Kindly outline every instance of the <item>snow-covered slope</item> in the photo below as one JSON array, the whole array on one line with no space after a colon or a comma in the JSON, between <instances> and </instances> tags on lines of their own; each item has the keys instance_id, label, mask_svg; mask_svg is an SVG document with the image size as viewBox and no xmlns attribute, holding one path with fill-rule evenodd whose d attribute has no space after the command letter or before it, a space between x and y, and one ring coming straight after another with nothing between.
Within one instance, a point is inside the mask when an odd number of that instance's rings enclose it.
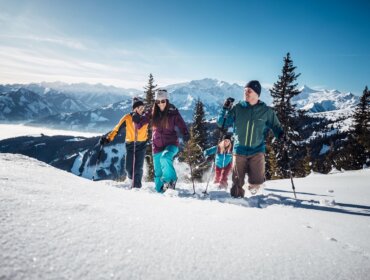
<instances>
[{"instance_id":1,"label":"snow-covered slope","mask_svg":"<svg viewBox=\"0 0 370 280\"><path fill-rule=\"evenodd\" d=\"M93 182L53 168L43 163L20 155L0 154L0 279L244 279L368 279L370 252L369 242L370 190L367 183L370 178L370 170L365 170L327 175L313 175L296 181L298 200L292 198L289 180L267 182L265 193L252 199L231 199L227 193L211 189L210 197L191 196L191 185L179 182L179 191L165 194L154 193L152 183L146 183L141 190L128 190L128 184L108 181ZM197 184L197 193L205 186Z\"/></svg>"}]
</instances>

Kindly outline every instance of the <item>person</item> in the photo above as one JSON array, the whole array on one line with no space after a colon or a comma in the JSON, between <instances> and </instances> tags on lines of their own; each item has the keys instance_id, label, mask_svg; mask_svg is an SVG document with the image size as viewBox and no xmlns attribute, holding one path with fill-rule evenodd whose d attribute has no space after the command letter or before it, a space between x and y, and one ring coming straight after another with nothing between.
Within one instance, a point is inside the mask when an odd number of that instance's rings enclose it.
<instances>
[{"instance_id":1,"label":"person","mask_svg":"<svg viewBox=\"0 0 370 280\"><path fill-rule=\"evenodd\" d=\"M173 165L173 159L179 151L179 139L177 133L178 129L182 135L184 143L190 139L189 132L185 123L177 108L169 102L169 97L167 91L164 89L157 89L155 96L155 103L153 106L151 115L152 119L152 145L153 155L155 188L157 192L163 192L170 188L174 189L177 179L177 175Z\"/></svg>"},{"instance_id":2,"label":"person","mask_svg":"<svg viewBox=\"0 0 370 280\"><path fill-rule=\"evenodd\" d=\"M114 140L114 139L121 129L126 129L126 135L125 139L126 145L126 149L125 168L127 173L127 177L132 181L132 188L141 188L142 184L143 166L145 156L148 134L147 130L148 126L148 123L146 119L141 117L145 109L143 101L140 98L134 97L132 107L132 112L129 113L123 116L119 122L113 129L111 132L101 138L100 143L102 145L106 144Z\"/></svg>"},{"instance_id":3,"label":"person","mask_svg":"<svg viewBox=\"0 0 370 280\"><path fill-rule=\"evenodd\" d=\"M280 123L274 110L259 99L261 92L261 86L258 80L252 80L245 85L244 92L244 101L241 101L234 106L230 98L226 100L216 122L220 127L224 125L229 126L233 125L234 133L233 164L232 173L232 187L230 192L232 197L244 197L245 193L243 188L245 181L245 175L248 175L248 188L251 194L256 194L265 180L265 140L270 128L277 139L282 139L284 134Z\"/></svg>"},{"instance_id":4,"label":"person","mask_svg":"<svg viewBox=\"0 0 370 280\"><path fill-rule=\"evenodd\" d=\"M204 155L207 159L210 155L216 154L215 159L215 175L214 184L219 184L219 189L227 189L228 186L227 179L232 167L232 147L231 134L225 134L219 144L210 148L209 148L204 151Z\"/></svg>"}]
</instances>

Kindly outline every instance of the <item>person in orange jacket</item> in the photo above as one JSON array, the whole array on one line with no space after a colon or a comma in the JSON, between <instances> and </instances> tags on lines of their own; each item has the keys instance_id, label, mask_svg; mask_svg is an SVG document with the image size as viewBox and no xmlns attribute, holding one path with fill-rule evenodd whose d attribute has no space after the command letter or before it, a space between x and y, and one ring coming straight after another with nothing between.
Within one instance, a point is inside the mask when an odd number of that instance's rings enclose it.
<instances>
[{"instance_id":1,"label":"person in orange jacket","mask_svg":"<svg viewBox=\"0 0 370 280\"><path fill-rule=\"evenodd\" d=\"M137 188L141 188L142 184L141 182L143 174L143 167L148 137L148 120L141 117L145 109L143 101L138 98L133 98L132 112L131 112L123 116L117 125L116 125L111 132L101 138L100 143L102 145L106 144L114 140L119 131L124 127L126 130L126 136L125 140L126 144L126 150L125 167L128 178L132 180L132 187Z\"/></svg>"}]
</instances>

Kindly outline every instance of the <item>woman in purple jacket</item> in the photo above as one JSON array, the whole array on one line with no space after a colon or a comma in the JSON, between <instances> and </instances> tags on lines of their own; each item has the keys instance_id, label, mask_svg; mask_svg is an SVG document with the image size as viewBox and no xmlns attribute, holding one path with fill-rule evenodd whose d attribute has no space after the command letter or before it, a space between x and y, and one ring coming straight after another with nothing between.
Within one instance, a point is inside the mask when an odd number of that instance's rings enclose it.
<instances>
[{"instance_id":1,"label":"woman in purple jacket","mask_svg":"<svg viewBox=\"0 0 370 280\"><path fill-rule=\"evenodd\" d=\"M177 133L178 129L182 135L184 143L189 140L189 133L186 125L177 108L173 105L169 103L168 95L167 91L163 89L159 89L156 93L155 98L155 103L152 110L152 116L153 132L152 137L153 157L155 181L155 188L157 192L163 192L169 188L174 188L177 180L176 172L173 166L173 159L178 152L179 141Z\"/></svg>"}]
</instances>

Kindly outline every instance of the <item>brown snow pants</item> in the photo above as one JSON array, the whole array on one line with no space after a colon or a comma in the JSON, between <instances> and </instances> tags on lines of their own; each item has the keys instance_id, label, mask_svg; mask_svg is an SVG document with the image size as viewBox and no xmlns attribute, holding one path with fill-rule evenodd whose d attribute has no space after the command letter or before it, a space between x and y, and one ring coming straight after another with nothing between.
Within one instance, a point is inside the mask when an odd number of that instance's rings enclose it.
<instances>
[{"instance_id":1,"label":"brown snow pants","mask_svg":"<svg viewBox=\"0 0 370 280\"><path fill-rule=\"evenodd\" d=\"M248 177L248 183L250 184L257 185L262 184L265 180L265 153L258 153L250 156L239 155L235 154L233 156L232 183L233 182L231 190L231 196L236 197L244 197L244 191L243 186L245 182L245 173Z\"/></svg>"}]
</instances>

